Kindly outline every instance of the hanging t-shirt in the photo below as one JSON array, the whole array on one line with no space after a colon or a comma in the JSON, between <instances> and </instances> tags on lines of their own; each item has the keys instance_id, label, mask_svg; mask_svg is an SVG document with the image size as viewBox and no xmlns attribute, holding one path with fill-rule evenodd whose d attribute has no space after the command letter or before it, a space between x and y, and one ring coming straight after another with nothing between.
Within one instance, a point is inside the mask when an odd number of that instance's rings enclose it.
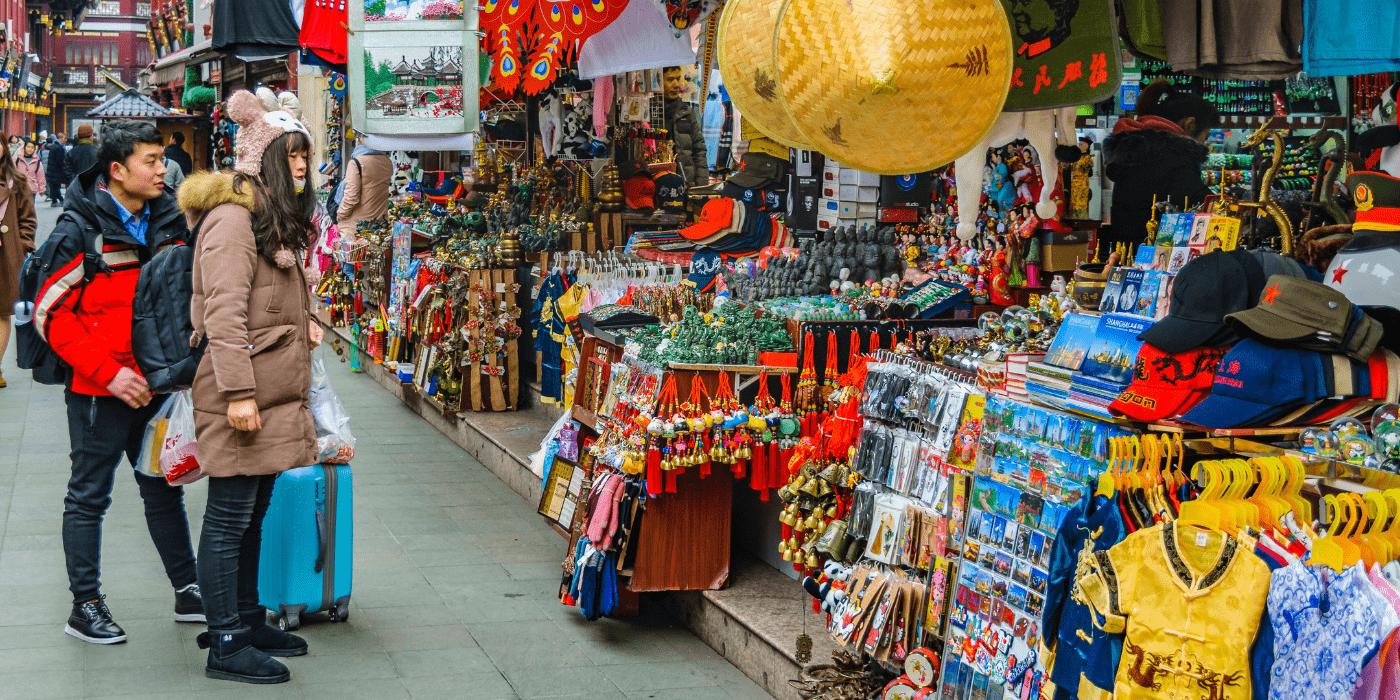
<instances>
[{"instance_id":1,"label":"hanging t-shirt","mask_svg":"<svg viewBox=\"0 0 1400 700\"><path fill-rule=\"evenodd\" d=\"M1303 26L1302 49L1303 69L1312 77L1355 75L1400 70L1400 6L1393 2L1337 2L1330 0L1303 0Z\"/></svg>"},{"instance_id":2,"label":"hanging t-shirt","mask_svg":"<svg viewBox=\"0 0 1400 700\"><path fill-rule=\"evenodd\" d=\"M1258 80L1284 79L1298 72L1303 64L1298 48L1303 38L1302 0L1160 0L1160 18L1169 61L1175 71L1211 78L1228 78Z\"/></svg>"},{"instance_id":3,"label":"hanging t-shirt","mask_svg":"<svg viewBox=\"0 0 1400 700\"><path fill-rule=\"evenodd\" d=\"M212 49L245 58L284 55L300 50L299 28L287 0L239 0L235 2L215 2L212 17Z\"/></svg>"}]
</instances>

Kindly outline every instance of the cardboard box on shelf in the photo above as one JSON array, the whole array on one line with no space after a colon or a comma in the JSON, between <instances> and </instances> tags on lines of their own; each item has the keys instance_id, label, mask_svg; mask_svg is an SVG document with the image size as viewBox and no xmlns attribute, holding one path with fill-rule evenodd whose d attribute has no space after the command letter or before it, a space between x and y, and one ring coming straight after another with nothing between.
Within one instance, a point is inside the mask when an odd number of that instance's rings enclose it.
<instances>
[{"instance_id":1,"label":"cardboard box on shelf","mask_svg":"<svg viewBox=\"0 0 1400 700\"><path fill-rule=\"evenodd\" d=\"M1091 259L1092 255L1084 244L1055 244L1055 245L1042 245L1042 271L1047 272L1060 272L1073 271L1078 264Z\"/></svg>"}]
</instances>

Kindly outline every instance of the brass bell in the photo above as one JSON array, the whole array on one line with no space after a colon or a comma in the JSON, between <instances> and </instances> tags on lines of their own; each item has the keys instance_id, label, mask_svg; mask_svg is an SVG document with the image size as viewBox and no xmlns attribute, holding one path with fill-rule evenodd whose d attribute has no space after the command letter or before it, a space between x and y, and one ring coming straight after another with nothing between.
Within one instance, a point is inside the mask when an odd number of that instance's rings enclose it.
<instances>
[{"instance_id":1,"label":"brass bell","mask_svg":"<svg viewBox=\"0 0 1400 700\"><path fill-rule=\"evenodd\" d=\"M816 495L820 498L828 495L833 492L829 484L823 480L819 480L816 482L818 485L818 493Z\"/></svg>"},{"instance_id":2,"label":"brass bell","mask_svg":"<svg viewBox=\"0 0 1400 700\"><path fill-rule=\"evenodd\" d=\"M803 523L806 530L811 531L816 530L821 520L814 515L809 515L804 521Z\"/></svg>"},{"instance_id":3,"label":"brass bell","mask_svg":"<svg viewBox=\"0 0 1400 700\"><path fill-rule=\"evenodd\" d=\"M818 534L823 534L828 528L828 522L825 520L819 520L816 528L815 528Z\"/></svg>"},{"instance_id":4,"label":"brass bell","mask_svg":"<svg viewBox=\"0 0 1400 700\"><path fill-rule=\"evenodd\" d=\"M789 562L793 561L792 553L790 549L784 548L781 552L780 556L783 561L787 561Z\"/></svg>"},{"instance_id":5,"label":"brass bell","mask_svg":"<svg viewBox=\"0 0 1400 700\"><path fill-rule=\"evenodd\" d=\"M803 493L813 497L821 497L821 488L825 483L818 479L807 479L799 490Z\"/></svg>"},{"instance_id":6,"label":"brass bell","mask_svg":"<svg viewBox=\"0 0 1400 700\"><path fill-rule=\"evenodd\" d=\"M815 552L811 552L809 551L805 560L805 566L810 569L816 569L820 567L821 563Z\"/></svg>"},{"instance_id":7,"label":"brass bell","mask_svg":"<svg viewBox=\"0 0 1400 700\"><path fill-rule=\"evenodd\" d=\"M806 531L806 527L805 520L800 517L800 515L794 519L793 527L795 531L800 533Z\"/></svg>"},{"instance_id":8,"label":"brass bell","mask_svg":"<svg viewBox=\"0 0 1400 700\"><path fill-rule=\"evenodd\" d=\"M813 509L812 514L813 517L820 519L824 518L826 515L825 509L820 506L818 506Z\"/></svg>"},{"instance_id":9,"label":"brass bell","mask_svg":"<svg viewBox=\"0 0 1400 700\"><path fill-rule=\"evenodd\" d=\"M789 550L788 546L787 541L781 539L777 547L780 554L786 555Z\"/></svg>"},{"instance_id":10,"label":"brass bell","mask_svg":"<svg viewBox=\"0 0 1400 700\"><path fill-rule=\"evenodd\" d=\"M792 525L791 505L780 512L779 518L780 523L790 526Z\"/></svg>"}]
</instances>

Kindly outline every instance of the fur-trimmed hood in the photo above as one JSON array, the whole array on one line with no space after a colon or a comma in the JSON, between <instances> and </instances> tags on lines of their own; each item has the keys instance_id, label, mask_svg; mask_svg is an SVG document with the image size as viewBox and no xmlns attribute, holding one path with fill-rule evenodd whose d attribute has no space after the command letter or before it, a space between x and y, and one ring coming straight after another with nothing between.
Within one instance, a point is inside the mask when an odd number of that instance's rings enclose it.
<instances>
[{"instance_id":1,"label":"fur-trimmed hood","mask_svg":"<svg viewBox=\"0 0 1400 700\"><path fill-rule=\"evenodd\" d=\"M184 180L178 192L178 202L192 226L207 213L223 204L236 204L252 212L255 208L255 196L251 187L245 185L240 193L234 190L234 173L226 171L203 171L194 173Z\"/></svg>"},{"instance_id":2,"label":"fur-trimmed hood","mask_svg":"<svg viewBox=\"0 0 1400 700\"><path fill-rule=\"evenodd\" d=\"M1148 168L1156 169L1181 165L1204 163L1209 152L1206 146L1188 137L1164 131L1149 129L1113 133L1104 142L1105 173L1112 180L1120 180L1119 173L1125 170Z\"/></svg>"}]
</instances>

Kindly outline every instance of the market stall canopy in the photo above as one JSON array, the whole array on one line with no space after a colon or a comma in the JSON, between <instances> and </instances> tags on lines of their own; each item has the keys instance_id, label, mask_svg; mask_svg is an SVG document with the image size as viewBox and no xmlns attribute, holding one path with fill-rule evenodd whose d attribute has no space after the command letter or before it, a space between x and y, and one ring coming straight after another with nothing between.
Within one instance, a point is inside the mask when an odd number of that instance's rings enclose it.
<instances>
[{"instance_id":1,"label":"market stall canopy","mask_svg":"<svg viewBox=\"0 0 1400 700\"><path fill-rule=\"evenodd\" d=\"M127 88L86 112L86 116L107 119L133 118L138 119L191 118L196 115L177 112L163 106L132 88Z\"/></svg>"},{"instance_id":2,"label":"market stall canopy","mask_svg":"<svg viewBox=\"0 0 1400 700\"><path fill-rule=\"evenodd\" d=\"M213 49L247 60L281 57L300 50L299 29L289 3L284 0L215 0L213 14Z\"/></svg>"}]
</instances>

